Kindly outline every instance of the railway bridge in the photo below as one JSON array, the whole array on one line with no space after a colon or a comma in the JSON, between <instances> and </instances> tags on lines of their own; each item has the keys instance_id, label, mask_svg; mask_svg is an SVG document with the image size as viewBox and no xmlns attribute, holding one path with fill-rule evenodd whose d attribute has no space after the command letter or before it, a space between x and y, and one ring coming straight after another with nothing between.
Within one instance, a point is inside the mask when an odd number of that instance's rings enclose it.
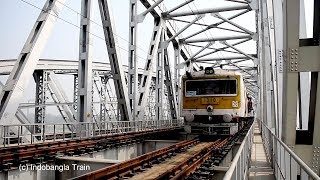
<instances>
[{"instance_id":1,"label":"railway bridge","mask_svg":"<svg viewBox=\"0 0 320 180\"><path fill-rule=\"evenodd\" d=\"M320 179L320 135L317 127L320 127L320 41L320 1L316 0L144 0L83 0L79 1L59 0L3 0L0 6L0 180L27 179L224 179ZM252 99L251 119L247 121L234 133L211 134L207 132L191 135L184 130L185 120L181 113L184 94L184 84L181 79L184 74L200 71L205 67L241 72L245 86L245 94Z\"/></svg>"}]
</instances>

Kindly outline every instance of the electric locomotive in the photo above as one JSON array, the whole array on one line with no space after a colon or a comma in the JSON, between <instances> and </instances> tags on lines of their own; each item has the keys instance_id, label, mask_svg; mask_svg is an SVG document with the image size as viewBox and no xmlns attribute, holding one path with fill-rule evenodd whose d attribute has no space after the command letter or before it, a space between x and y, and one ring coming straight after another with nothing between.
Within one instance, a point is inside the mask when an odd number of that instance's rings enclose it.
<instances>
[{"instance_id":1,"label":"electric locomotive","mask_svg":"<svg viewBox=\"0 0 320 180\"><path fill-rule=\"evenodd\" d=\"M187 72L182 78L181 116L185 118L185 124L184 128L187 133L197 134L200 133L221 135L222 134L227 135L234 134L239 131L249 117L248 114L249 110L247 104L246 90L244 85L243 76L239 72L223 70L224 69L213 69L212 67L208 67L203 70L191 73Z\"/></svg>"}]
</instances>

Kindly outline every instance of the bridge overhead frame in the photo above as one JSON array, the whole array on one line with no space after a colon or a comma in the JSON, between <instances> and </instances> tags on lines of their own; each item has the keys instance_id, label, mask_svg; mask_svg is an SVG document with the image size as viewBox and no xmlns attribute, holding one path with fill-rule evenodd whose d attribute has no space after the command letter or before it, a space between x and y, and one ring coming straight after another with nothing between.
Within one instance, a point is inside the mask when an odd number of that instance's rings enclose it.
<instances>
[{"instance_id":1,"label":"bridge overhead frame","mask_svg":"<svg viewBox=\"0 0 320 180\"><path fill-rule=\"evenodd\" d=\"M66 123L107 121L116 119L124 121L130 121L141 120L155 115L158 120L179 118L179 105L181 93L180 77L181 67L186 71L198 71L201 63L215 67L222 66L226 69L242 71L246 75L245 82L248 86L248 92L256 102L259 89L258 78L258 63L257 54L245 52L238 47L249 41L254 41L258 40L257 32L253 32L234 20L236 18L249 12L258 10L257 0L236 3L232 6L219 8L191 10L190 6L192 0L184 2L169 10L165 7L163 0L139 0L146 10L137 15L137 0L130 0L129 27L128 67L123 66L120 58L120 54L114 22L112 16L110 0L102 0L98 1L105 41L109 57L110 64L92 62L92 36L90 28L92 13L91 0L81 0L81 9L79 47L79 55L78 62L71 61L39 60L40 54L50 33L53 27L53 23L57 18L58 8L63 8L64 2L48 1L45 6L46 11L41 12L20 57L16 60L6 60L0 62L0 74L10 75L8 80L2 91L0 111L0 125L9 124L10 117L15 117L17 113L21 115L21 109L32 107L37 109L38 114L36 123L45 123L45 110L47 106L57 106ZM149 12L154 19L154 25L145 65L143 71L137 67L137 29ZM33 73L36 73L38 89L43 91L37 93L37 104L20 104L18 100L29 82L23 80ZM58 84L57 74L72 75L74 80L74 89L73 100L69 101L65 96L63 88ZM47 73L45 85L52 96L53 102L45 102L44 96L48 96L43 89L43 82L39 79L42 72ZM234 35L219 37L211 34L211 29L219 29L234 33ZM206 15L217 19L217 23L211 24L205 23L204 19ZM231 17L224 17L223 12L237 11ZM29 50L37 56L29 56L24 53ZM179 11L183 7L189 7L190 11ZM225 28L220 25L227 24L235 28ZM190 34L186 32L192 28L198 28ZM236 56L224 56L223 53L232 53ZM96 110L95 103L99 103L100 112ZM94 102L94 96L99 96L99 102ZM181 27L177 27L177 22L185 24ZM171 50L174 54L174 59L169 55ZM207 38L198 38L199 36L205 34ZM190 21L180 19L187 16ZM111 83L113 85L111 93L109 87ZM215 47L217 43L221 43L220 47ZM251 65L242 65L246 61ZM195 51L191 51L192 48L199 48ZM29 44L36 47L31 49ZM110 97L114 93L117 97ZM209 57L214 54L218 57Z\"/></svg>"}]
</instances>

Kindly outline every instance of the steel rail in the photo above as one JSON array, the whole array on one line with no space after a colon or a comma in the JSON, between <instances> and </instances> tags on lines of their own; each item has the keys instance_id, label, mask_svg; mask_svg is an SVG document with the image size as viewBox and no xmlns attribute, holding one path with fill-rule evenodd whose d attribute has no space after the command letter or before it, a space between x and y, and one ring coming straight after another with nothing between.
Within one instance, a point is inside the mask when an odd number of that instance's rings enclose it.
<instances>
[{"instance_id":1,"label":"steel rail","mask_svg":"<svg viewBox=\"0 0 320 180\"><path fill-rule=\"evenodd\" d=\"M186 168L185 168L178 173L176 174L171 178L169 179L174 180L183 179L200 167L202 163L203 163L211 156L213 152L221 148L227 144L230 138L226 138L225 140L221 141L216 141L217 143L212 143L208 151L205 153L199 158L196 157L198 156L194 156L192 157L196 160L190 165L186 166Z\"/></svg>"},{"instance_id":2,"label":"steel rail","mask_svg":"<svg viewBox=\"0 0 320 180\"><path fill-rule=\"evenodd\" d=\"M193 139L191 140L186 140L171 146L160 149L143 155L124 162L117 164L104 168L91 172L75 178L73 179L78 179L82 180L87 179L85 180L92 179L111 179L116 177L123 176L126 174L130 173L132 170L136 170L144 166L144 165L148 165L153 160L170 156L169 154L173 153L180 150L184 149L189 146L199 142L199 139Z\"/></svg>"},{"instance_id":3,"label":"steel rail","mask_svg":"<svg viewBox=\"0 0 320 180\"><path fill-rule=\"evenodd\" d=\"M189 158L183 161L183 162L176 166L172 169L158 176L156 179L182 179L188 175L188 174L189 173L193 172L196 168L192 168L195 167L200 166L202 162L209 157L212 153L214 151L220 148L225 144L227 143L227 139L228 139L227 137L224 141L218 140L214 142L212 142L206 147L200 151L193 155ZM187 173L184 172L189 172ZM174 177L169 177L172 176Z\"/></svg>"}]
</instances>

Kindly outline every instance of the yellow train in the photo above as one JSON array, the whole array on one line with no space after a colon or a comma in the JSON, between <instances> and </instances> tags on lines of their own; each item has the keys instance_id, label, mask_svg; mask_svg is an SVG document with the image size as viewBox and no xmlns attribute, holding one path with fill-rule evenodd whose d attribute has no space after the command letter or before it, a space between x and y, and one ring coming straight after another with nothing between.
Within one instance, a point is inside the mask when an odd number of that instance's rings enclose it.
<instances>
[{"instance_id":1,"label":"yellow train","mask_svg":"<svg viewBox=\"0 0 320 180\"><path fill-rule=\"evenodd\" d=\"M185 126L184 128L187 133L196 133L219 134L235 134L241 127L244 121L249 117L248 114L251 109L248 105L248 100L246 94L246 90L243 79L243 76L239 72L216 69L209 67L201 71L190 73L187 72L182 78L181 116L185 118Z\"/></svg>"}]
</instances>

